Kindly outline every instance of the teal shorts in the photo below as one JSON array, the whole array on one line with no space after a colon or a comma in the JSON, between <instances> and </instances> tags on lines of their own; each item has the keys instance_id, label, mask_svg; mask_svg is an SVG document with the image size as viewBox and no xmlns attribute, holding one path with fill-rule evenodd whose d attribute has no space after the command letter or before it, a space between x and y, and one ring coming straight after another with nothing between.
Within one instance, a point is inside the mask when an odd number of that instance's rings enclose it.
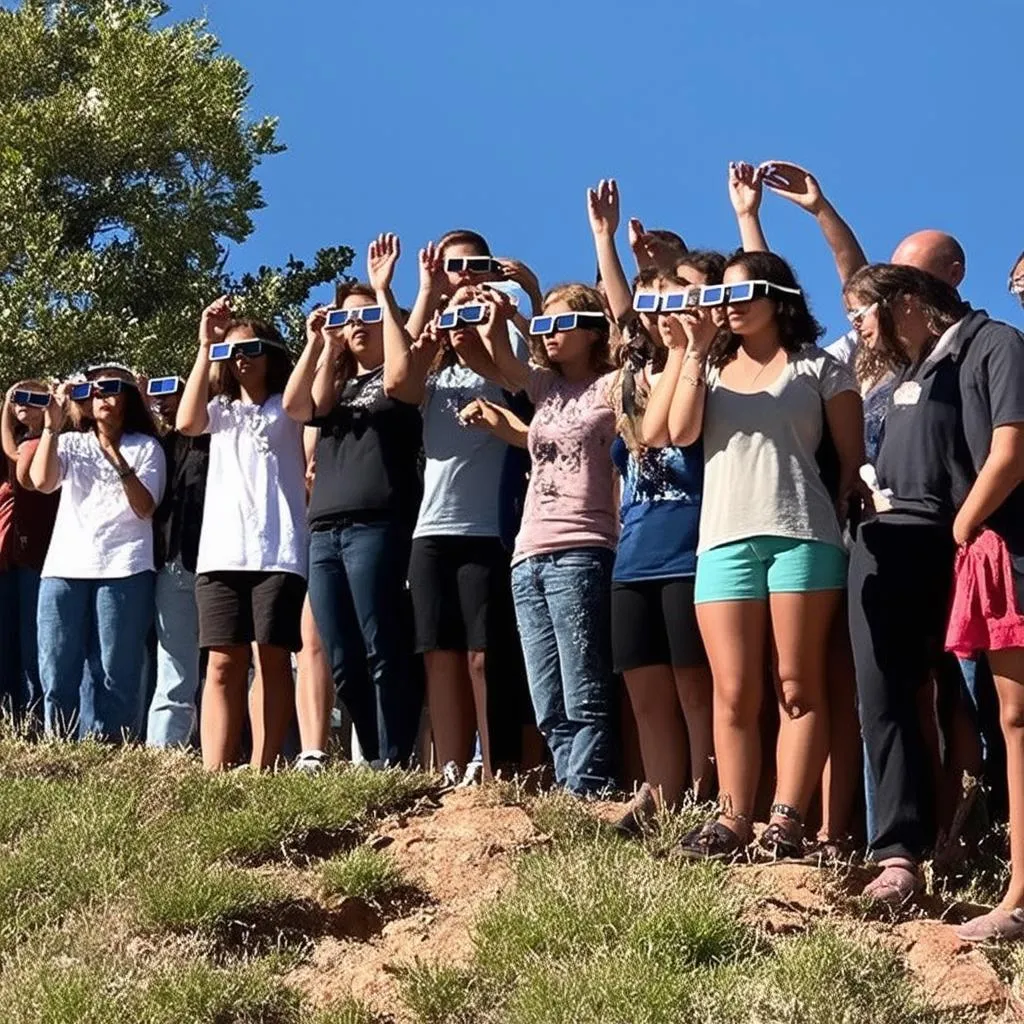
<instances>
[{"instance_id":1,"label":"teal shorts","mask_svg":"<svg viewBox=\"0 0 1024 1024\"><path fill-rule=\"evenodd\" d=\"M740 541L724 544L698 555L694 603L747 600L764 600L772 593L796 593L845 589L847 574L847 554L844 549L824 542L769 536L757 536Z\"/></svg>"}]
</instances>

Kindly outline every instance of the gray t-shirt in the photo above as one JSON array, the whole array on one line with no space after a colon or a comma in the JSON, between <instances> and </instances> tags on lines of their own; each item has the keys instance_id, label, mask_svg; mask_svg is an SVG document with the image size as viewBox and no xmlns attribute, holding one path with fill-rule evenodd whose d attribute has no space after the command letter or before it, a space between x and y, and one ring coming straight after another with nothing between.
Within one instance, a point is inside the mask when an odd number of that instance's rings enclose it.
<instances>
[{"instance_id":1,"label":"gray t-shirt","mask_svg":"<svg viewBox=\"0 0 1024 1024\"><path fill-rule=\"evenodd\" d=\"M824 403L842 391L858 391L852 372L824 350L812 345L792 354L777 380L764 390L751 394L736 393L721 383L718 370L709 371L703 432L705 475L698 554L718 546L759 535L821 541L843 548L843 540L833 503L821 479L815 455L823 435Z\"/></svg>"},{"instance_id":2,"label":"gray t-shirt","mask_svg":"<svg viewBox=\"0 0 1024 1024\"><path fill-rule=\"evenodd\" d=\"M467 367L455 362L428 379L422 410L425 457L424 490L414 537L446 535L500 537L499 495L507 444L485 429L462 426L457 413L479 396L496 405L507 406L503 390ZM512 326L509 338L518 357L525 360L527 343Z\"/></svg>"}]
</instances>

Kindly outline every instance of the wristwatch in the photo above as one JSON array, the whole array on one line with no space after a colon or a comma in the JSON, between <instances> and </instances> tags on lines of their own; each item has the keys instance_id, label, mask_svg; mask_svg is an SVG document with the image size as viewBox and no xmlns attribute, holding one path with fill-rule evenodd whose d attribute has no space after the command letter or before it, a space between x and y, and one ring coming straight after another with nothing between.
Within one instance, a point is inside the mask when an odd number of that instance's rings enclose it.
<instances>
[{"instance_id":1,"label":"wristwatch","mask_svg":"<svg viewBox=\"0 0 1024 1024\"><path fill-rule=\"evenodd\" d=\"M122 470L118 470L118 475L121 480L123 480L135 474L134 467L128 466Z\"/></svg>"}]
</instances>

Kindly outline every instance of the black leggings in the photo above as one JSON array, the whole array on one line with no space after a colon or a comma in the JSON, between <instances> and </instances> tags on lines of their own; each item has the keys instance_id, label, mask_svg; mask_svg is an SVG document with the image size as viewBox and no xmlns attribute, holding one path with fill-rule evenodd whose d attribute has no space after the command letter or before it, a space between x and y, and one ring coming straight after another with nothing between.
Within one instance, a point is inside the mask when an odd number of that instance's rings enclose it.
<instances>
[{"instance_id":1,"label":"black leggings","mask_svg":"<svg viewBox=\"0 0 1024 1024\"><path fill-rule=\"evenodd\" d=\"M952 588L955 547L950 528L923 524L898 524L879 519L861 525L849 566L849 621L856 667L860 720L869 763L876 787L874 809L874 858L905 857L918 861L935 841L935 794L931 761L919 718L918 695L934 676L941 687L959 684L959 665L942 650Z\"/></svg>"}]
</instances>

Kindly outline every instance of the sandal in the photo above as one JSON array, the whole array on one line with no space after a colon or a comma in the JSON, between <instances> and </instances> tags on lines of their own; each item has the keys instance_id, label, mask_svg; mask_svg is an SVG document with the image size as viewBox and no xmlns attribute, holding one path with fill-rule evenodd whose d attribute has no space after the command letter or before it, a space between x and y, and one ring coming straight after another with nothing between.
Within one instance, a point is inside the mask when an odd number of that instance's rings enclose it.
<instances>
[{"instance_id":1,"label":"sandal","mask_svg":"<svg viewBox=\"0 0 1024 1024\"><path fill-rule=\"evenodd\" d=\"M688 860L710 860L731 862L745 855L746 842L734 831L716 820L711 820L701 827L690 832L679 842L676 851L681 858Z\"/></svg>"},{"instance_id":2,"label":"sandal","mask_svg":"<svg viewBox=\"0 0 1024 1024\"><path fill-rule=\"evenodd\" d=\"M634 838L643 834L657 815L657 806L652 789L647 783L643 783L631 802L623 816L612 824L612 828L625 838Z\"/></svg>"},{"instance_id":3,"label":"sandal","mask_svg":"<svg viewBox=\"0 0 1024 1024\"><path fill-rule=\"evenodd\" d=\"M892 906L899 906L911 900L924 889L924 884L918 872L916 863L904 858L894 858L879 862L883 871L863 889L862 896L874 902L883 903Z\"/></svg>"},{"instance_id":4,"label":"sandal","mask_svg":"<svg viewBox=\"0 0 1024 1024\"><path fill-rule=\"evenodd\" d=\"M819 867L850 867L859 862L860 858L860 850L857 843L851 838L838 839L824 838L818 838L813 843L805 845L805 853L801 863Z\"/></svg>"},{"instance_id":5,"label":"sandal","mask_svg":"<svg viewBox=\"0 0 1024 1024\"><path fill-rule=\"evenodd\" d=\"M802 836L803 824L801 815L792 807L786 804L776 803L770 809L771 817L784 819L788 826L779 821L771 821L758 841L759 850L767 854L769 859L774 862L783 861L801 861L805 856L805 844Z\"/></svg>"},{"instance_id":6,"label":"sandal","mask_svg":"<svg viewBox=\"0 0 1024 1024\"><path fill-rule=\"evenodd\" d=\"M963 941L975 943L997 941L1012 941L1024 938L1024 909L1017 908L1010 911L996 909L956 927L954 931L957 937Z\"/></svg>"}]
</instances>

